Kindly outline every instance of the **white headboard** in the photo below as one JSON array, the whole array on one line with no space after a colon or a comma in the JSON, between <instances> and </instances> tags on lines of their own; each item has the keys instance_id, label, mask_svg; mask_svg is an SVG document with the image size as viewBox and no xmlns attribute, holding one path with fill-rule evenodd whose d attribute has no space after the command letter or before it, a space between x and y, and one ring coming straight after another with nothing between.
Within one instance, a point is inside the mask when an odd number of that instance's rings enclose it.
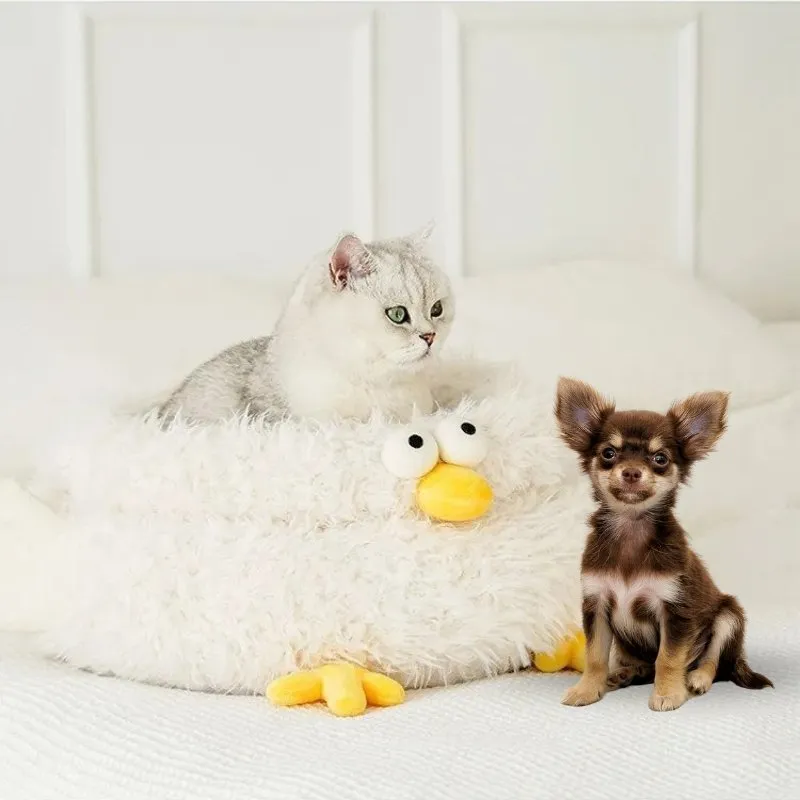
<instances>
[{"instance_id":1,"label":"white headboard","mask_svg":"<svg viewBox=\"0 0 800 800\"><path fill-rule=\"evenodd\" d=\"M0 3L0 276L68 273L78 277L173 269L274 271L296 266L348 227L367 237L401 234L436 218L435 246L449 271L469 274L578 258L613 258L693 270L765 318L800 318L800 4L306 4L48 4Z\"/></svg>"}]
</instances>

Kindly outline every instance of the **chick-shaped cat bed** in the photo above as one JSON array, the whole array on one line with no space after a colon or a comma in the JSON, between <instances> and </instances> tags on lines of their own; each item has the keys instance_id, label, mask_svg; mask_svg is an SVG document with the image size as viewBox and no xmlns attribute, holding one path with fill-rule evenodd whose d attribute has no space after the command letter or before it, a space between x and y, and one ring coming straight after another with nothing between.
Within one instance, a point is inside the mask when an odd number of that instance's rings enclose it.
<instances>
[{"instance_id":1,"label":"chick-shaped cat bed","mask_svg":"<svg viewBox=\"0 0 800 800\"><path fill-rule=\"evenodd\" d=\"M493 495L491 487L477 470L489 451L487 440L471 421L451 416L443 418L431 433L416 425L397 429L386 439L381 452L383 464L389 472L400 478L417 481L415 495L417 507L432 520L453 523L471 522L483 516L491 506ZM354 716L363 713L368 705L386 707L401 704L406 696L403 686L388 676L345 662L335 662L313 669L283 676L270 683L265 694L272 703L279 706L293 706L323 701L336 716ZM581 635L568 634L553 652L534 655L534 663L539 671L555 672L566 668L583 669L584 640Z\"/></svg>"},{"instance_id":2,"label":"chick-shaped cat bed","mask_svg":"<svg viewBox=\"0 0 800 800\"><path fill-rule=\"evenodd\" d=\"M289 420L266 426L259 420L237 419L204 428L176 422L163 431L158 421L122 417L65 423L64 432L43 457L30 491L44 500L58 536L46 536L40 518L25 525L25 508L0 525L0 596L0 627L36 629L42 651L76 667L166 686L262 696L273 679L343 662L387 675L407 689L451 684L531 667L533 653L551 653L580 617L579 561L591 502L581 486L565 477L570 460L555 430L549 401L516 379L478 384L468 400L445 403L435 415L419 416L406 428L378 415L367 421L344 420L316 423Z\"/></svg>"}]
</instances>

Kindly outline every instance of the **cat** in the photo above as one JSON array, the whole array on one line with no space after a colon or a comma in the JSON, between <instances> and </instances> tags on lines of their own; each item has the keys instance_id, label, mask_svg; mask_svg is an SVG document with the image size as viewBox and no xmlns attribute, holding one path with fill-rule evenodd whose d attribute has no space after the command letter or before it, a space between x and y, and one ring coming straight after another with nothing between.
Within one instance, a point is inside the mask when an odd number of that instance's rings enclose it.
<instances>
[{"instance_id":1,"label":"cat","mask_svg":"<svg viewBox=\"0 0 800 800\"><path fill-rule=\"evenodd\" d=\"M332 249L314 258L301 275L271 335L236 344L196 368L156 411L166 423L178 417L193 423L211 423L244 413L273 422L288 416L324 421L339 417L366 421L375 410L400 422L408 421L414 411L429 413L435 408L429 380L439 351L450 330L456 312L449 279L424 252L424 245L431 232L430 226L415 235L365 244L353 233L343 234Z\"/></svg>"}]
</instances>

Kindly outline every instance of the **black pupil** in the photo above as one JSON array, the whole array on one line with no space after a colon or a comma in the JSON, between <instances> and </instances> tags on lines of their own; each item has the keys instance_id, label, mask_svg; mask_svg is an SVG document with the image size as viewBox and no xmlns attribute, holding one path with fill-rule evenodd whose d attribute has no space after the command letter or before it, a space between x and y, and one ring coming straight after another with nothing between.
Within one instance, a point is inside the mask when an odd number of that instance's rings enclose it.
<instances>
[{"instance_id":1,"label":"black pupil","mask_svg":"<svg viewBox=\"0 0 800 800\"><path fill-rule=\"evenodd\" d=\"M423 445L423 439L420 435L414 434L409 437L408 442L411 447L415 449L420 449Z\"/></svg>"},{"instance_id":2,"label":"black pupil","mask_svg":"<svg viewBox=\"0 0 800 800\"><path fill-rule=\"evenodd\" d=\"M433 306L431 310L431 316L436 317L440 316L442 313L442 306L440 301L437 301Z\"/></svg>"},{"instance_id":3,"label":"black pupil","mask_svg":"<svg viewBox=\"0 0 800 800\"><path fill-rule=\"evenodd\" d=\"M660 454L655 457L656 464L663 465L666 461L666 457L662 454Z\"/></svg>"},{"instance_id":4,"label":"black pupil","mask_svg":"<svg viewBox=\"0 0 800 800\"><path fill-rule=\"evenodd\" d=\"M615 451L611 448L607 448L607 449L603 451L603 457L608 460L612 459L615 455Z\"/></svg>"},{"instance_id":5,"label":"black pupil","mask_svg":"<svg viewBox=\"0 0 800 800\"><path fill-rule=\"evenodd\" d=\"M471 436L476 433L476 428L471 422L465 422L460 425L462 431L466 434Z\"/></svg>"}]
</instances>

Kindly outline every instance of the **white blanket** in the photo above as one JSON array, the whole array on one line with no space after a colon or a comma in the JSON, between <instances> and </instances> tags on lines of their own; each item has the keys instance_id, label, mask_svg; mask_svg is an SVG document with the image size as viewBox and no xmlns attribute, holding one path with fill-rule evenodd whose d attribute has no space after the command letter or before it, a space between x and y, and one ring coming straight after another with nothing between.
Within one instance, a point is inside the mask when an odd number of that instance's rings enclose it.
<instances>
[{"instance_id":1,"label":"white blanket","mask_svg":"<svg viewBox=\"0 0 800 800\"><path fill-rule=\"evenodd\" d=\"M655 714L646 707L650 687L635 687L610 694L601 703L582 709L562 707L558 699L575 676L522 673L453 687L410 692L405 705L343 720L319 708L274 709L261 698L196 694L104 678L7 654L17 640L5 639L0 663L0 796L6 800L253 800L362 799L399 800L556 800L602 798L664 800L757 800L800 797L800 616L784 617L752 613L749 656L754 667L774 679L776 690L746 691L724 682L672 714Z\"/></svg>"}]
</instances>

